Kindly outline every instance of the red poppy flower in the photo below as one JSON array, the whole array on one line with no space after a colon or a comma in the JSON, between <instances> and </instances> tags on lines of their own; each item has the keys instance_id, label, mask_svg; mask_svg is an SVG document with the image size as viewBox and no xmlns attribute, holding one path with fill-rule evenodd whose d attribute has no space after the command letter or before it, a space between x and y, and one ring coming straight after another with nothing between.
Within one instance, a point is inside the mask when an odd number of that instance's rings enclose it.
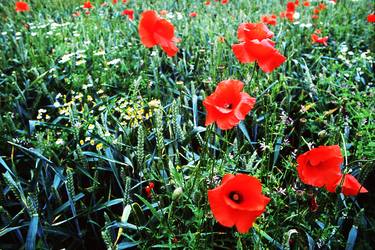
<instances>
[{"instance_id":1,"label":"red poppy flower","mask_svg":"<svg viewBox=\"0 0 375 250\"><path fill-rule=\"evenodd\" d=\"M320 3L318 7L319 7L320 10L325 10L326 9L326 5L324 3Z\"/></svg>"},{"instance_id":2,"label":"red poppy flower","mask_svg":"<svg viewBox=\"0 0 375 250\"><path fill-rule=\"evenodd\" d=\"M343 175L340 169L343 159L340 148L337 144L333 146L321 146L311 150L297 157L298 168L297 166L298 174L303 183L317 187L324 187L330 192L335 192L336 188L342 183L342 187L341 192L345 195L351 196L356 195L359 193L364 193L368 192L357 180L354 176L347 174Z\"/></svg>"},{"instance_id":3,"label":"red poppy flower","mask_svg":"<svg viewBox=\"0 0 375 250\"><path fill-rule=\"evenodd\" d=\"M130 9L126 9L120 14L124 16L127 15L130 20L134 20L134 10Z\"/></svg>"},{"instance_id":4,"label":"red poppy flower","mask_svg":"<svg viewBox=\"0 0 375 250\"><path fill-rule=\"evenodd\" d=\"M141 19L139 25L139 32L142 44L148 48L158 45L164 50L169 57L175 56L178 51L178 49L175 44L178 40L174 35L174 26L168 21L159 17L155 11L151 10L142 13Z\"/></svg>"},{"instance_id":5,"label":"red poppy flower","mask_svg":"<svg viewBox=\"0 0 375 250\"><path fill-rule=\"evenodd\" d=\"M310 2L309 1L305 1L304 0L303 5L306 7L310 6Z\"/></svg>"},{"instance_id":6,"label":"red poppy flower","mask_svg":"<svg viewBox=\"0 0 375 250\"><path fill-rule=\"evenodd\" d=\"M370 22L375 22L375 14L369 14L367 17L367 21Z\"/></svg>"},{"instance_id":7,"label":"red poppy flower","mask_svg":"<svg viewBox=\"0 0 375 250\"><path fill-rule=\"evenodd\" d=\"M122 3L127 3L127 0L122 0Z\"/></svg>"},{"instance_id":8,"label":"red poppy flower","mask_svg":"<svg viewBox=\"0 0 375 250\"><path fill-rule=\"evenodd\" d=\"M326 47L327 45L328 36L322 37L317 36L319 35L313 34L312 33L311 38L314 44L315 43L320 43L325 45Z\"/></svg>"},{"instance_id":9,"label":"red poppy flower","mask_svg":"<svg viewBox=\"0 0 375 250\"><path fill-rule=\"evenodd\" d=\"M226 4L230 1L228 0L222 0L221 3L222 4Z\"/></svg>"},{"instance_id":10,"label":"red poppy flower","mask_svg":"<svg viewBox=\"0 0 375 250\"><path fill-rule=\"evenodd\" d=\"M316 15L320 13L320 8L316 7L315 9L314 7L313 13L316 14Z\"/></svg>"},{"instance_id":11,"label":"red poppy flower","mask_svg":"<svg viewBox=\"0 0 375 250\"><path fill-rule=\"evenodd\" d=\"M257 217L259 217L265 210L266 205L269 203L270 199L262 194L262 186L259 180L255 177L243 174L231 175L233 174L226 174L223 178L220 186L208 191L208 198L210 207L215 218L221 225L228 227L236 226L238 232L245 233L249 231Z\"/></svg>"},{"instance_id":12,"label":"red poppy flower","mask_svg":"<svg viewBox=\"0 0 375 250\"><path fill-rule=\"evenodd\" d=\"M84 9L92 9L93 7L93 6L90 1L86 1L83 6Z\"/></svg>"},{"instance_id":13,"label":"red poppy flower","mask_svg":"<svg viewBox=\"0 0 375 250\"><path fill-rule=\"evenodd\" d=\"M269 25L275 26L277 23L277 16L275 15L272 15L268 16L262 16L261 18L261 22L262 22Z\"/></svg>"},{"instance_id":14,"label":"red poppy flower","mask_svg":"<svg viewBox=\"0 0 375 250\"><path fill-rule=\"evenodd\" d=\"M288 20L292 22L293 20L294 22L294 17L296 6L295 2L288 2L286 6L286 11L280 13L280 17L283 18L288 18Z\"/></svg>"},{"instance_id":15,"label":"red poppy flower","mask_svg":"<svg viewBox=\"0 0 375 250\"><path fill-rule=\"evenodd\" d=\"M239 26L238 31L238 39L243 43L232 45L232 49L237 59L242 63L250 63L256 61L261 69L266 72L270 72L281 65L285 61L285 57L278 52L274 47L275 43L268 38L273 38L273 33L269 30L265 24L261 23L244 23Z\"/></svg>"},{"instance_id":16,"label":"red poppy flower","mask_svg":"<svg viewBox=\"0 0 375 250\"><path fill-rule=\"evenodd\" d=\"M118 2L118 0L112 0L112 4L117 4Z\"/></svg>"},{"instance_id":17,"label":"red poppy flower","mask_svg":"<svg viewBox=\"0 0 375 250\"><path fill-rule=\"evenodd\" d=\"M196 12L192 12L188 15L191 17L196 17L197 15L197 13Z\"/></svg>"},{"instance_id":18,"label":"red poppy flower","mask_svg":"<svg viewBox=\"0 0 375 250\"><path fill-rule=\"evenodd\" d=\"M295 6L296 4L298 7L299 4L299 0L295 0L294 4L295 2Z\"/></svg>"},{"instance_id":19,"label":"red poppy flower","mask_svg":"<svg viewBox=\"0 0 375 250\"><path fill-rule=\"evenodd\" d=\"M312 15L312 19L318 19L320 17L317 15Z\"/></svg>"},{"instance_id":20,"label":"red poppy flower","mask_svg":"<svg viewBox=\"0 0 375 250\"><path fill-rule=\"evenodd\" d=\"M149 185L148 184L145 188L145 192L148 198L151 198L152 194L152 190L154 189L154 183L152 182L150 182Z\"/></svg>"},{"instance_id":21,"label":"red poppy flower","mask_svg":"<svg viewBox=\"0 0 375 250\"><path fill-rule=\"evenodd\" d=\"M296 4L293 2L288 2L286 6L287 8L287 12L295 12L296 5L295 7Z\"/></svg>"},{"instance_id":22,"label":"red poppy flower","mask_svg":"<svg viewBox=\"0 0 375 250\"><path fill-rule=\"evenodd\" d=\"M210 1L206 1L204 4L207 6L211 4L211 2Z\"/></svg>"},{"instance_id":23,"label":"red poppy flower","mask_svg":"<svg viewBox=\"0 0 375 250\"><path fill-rule=\"evenodd\" d=\"M15 7L16 12L25 12L30 10L29 5L25 2L21 1L17 1L19 2L16 2Z\"/></svg>"},{"instance_id":24,"label":"red poppy flower","mask_svg":"<svg viewBox=\"0 0 375 250\"><path fill-rule=\"evenodd\" d=\"M241 92L244 86L243 82L236 80L226 80L219 83L214 93L209 96L203 101L203 105L204 105L207 111L205 126L207 126L215 122L220 129L225 130L230 129L237 125L241 120L244 120L246 115L251 111L255 104L256 99L251 97L245 92Z\"/></svg>"},{"instance_id":25,"label":"red poppy flower","mask_svg":"<svg viewBox=\"0 0 375 250\"><path fill-rule=\"evenodd\" d=\"M329 188L336 185L337 181L341 178L341 173L340 166L343 162L343 158L340 149L338 145L332 146L322 146L313 149L297 157L297 161L298 165L297 170L299 177L303 183L313 186L318 187L324 187Z\"/></svg>"}]
</instances>

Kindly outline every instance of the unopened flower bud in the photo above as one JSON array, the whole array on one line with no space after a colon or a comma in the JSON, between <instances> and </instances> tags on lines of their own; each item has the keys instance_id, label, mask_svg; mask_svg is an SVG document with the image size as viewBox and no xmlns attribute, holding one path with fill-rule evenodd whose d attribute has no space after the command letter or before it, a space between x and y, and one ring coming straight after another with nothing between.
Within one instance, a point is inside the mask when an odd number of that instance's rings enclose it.
<instances>
[{"instance_id":1,"label":"unopened flower bud","mask_svg":"<svg viewBox=\"0 0 375 250\"><path fill-rule=\"evenodd\" d=\"M180 198L180 197L183 193L183 189L180 187L179 187L175 189L172 194L172 200L176 200Z\"/></svg>"}]
</instances>

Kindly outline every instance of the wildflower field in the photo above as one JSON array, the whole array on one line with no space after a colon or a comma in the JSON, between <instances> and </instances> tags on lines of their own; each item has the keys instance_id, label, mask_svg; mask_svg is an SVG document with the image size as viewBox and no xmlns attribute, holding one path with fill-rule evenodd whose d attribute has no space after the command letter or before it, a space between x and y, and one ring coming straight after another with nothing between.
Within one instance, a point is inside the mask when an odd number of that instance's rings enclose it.
<instances>
[{"instance_id":1,"label":"wildflower field","mask_svg":"<svg viewBox=\"0 0 375 250\"><path fill-rule=\"evenodd\" d=\"M310 249L375 249L375 139L374 128L375 100L374 96L375 4L370 0L285 1L281 0L147 0L52 0L2 0L0 7L0 249Z\"/></svg>"}]
</instances>

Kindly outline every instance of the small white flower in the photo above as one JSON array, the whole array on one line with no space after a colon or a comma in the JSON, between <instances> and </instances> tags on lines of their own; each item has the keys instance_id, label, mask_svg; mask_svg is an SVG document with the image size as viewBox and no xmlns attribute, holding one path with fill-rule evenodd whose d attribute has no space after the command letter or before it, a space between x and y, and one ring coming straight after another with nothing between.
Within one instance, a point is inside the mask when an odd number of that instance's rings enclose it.
<instances>
[{"instance_id":1,"label":"small white flower","mask_svg":"<svg viewBox=\"0 0 375 250\"><path fill-rule=\"evenodd\" d=\"M58 62L61 64L65 63L71 60L71 58L74 54L75 53L71 53L69 54L63 55L60 61Z\"/></svg>"},{"instance_id":2,"label":"small white flower","mask_svg":"<svg viewBox=\"0 0 375 250\"><path fill-rule=\"evenodd\" d=\"M115 65L121 62L121 59L115 59L106 63L109 65Z\"/></svg>"},{"instance_id":3,"label":"small white flower","mask_svg":"<svg viewBox=\"0 0 375 250\"><path fill-rule=\"evenodd\" d=\"M300 14L297 12L296 11L293 15L294 20L295 19L299 19L300 18Z\"/></svg>"},{"instance_id":4,"label":"small white flower","mask_svg":"<svg viewBox=\"0 0 375 250\"><path fill-rule=\"evenodd\" d=\"M86 63L86 60L82 59L83 60L80 60L76 62L76 66L78 66Z\"/></svg>"},{"instance_id":5,"label":"small white flower","mask_svg":"<svg viewBox=\"0 0 375 250\"><path fill-rule=\"evenodd\" d=\"M182 13L178 12L176 12L177 21L178 20L182 20L183 18L183 17Z\"/></svg>"},{"instance_id":6,"label":"small white flower","mask_svg":"<svg viewBox=\"0 0 375 250\"><path fill-rule=\"evenodd\" d=\"M311 25L313 24L309 23L304 24L306 23L301 23L300 26L302 28L310 28L313 26Z\"/></svg>"},{"instance_id":7,"label":"small white flower","mask_svg":"<svg viewBox=\"0 0 375 250\"><path fill-rule=\"evenodd\" d=\"M55 142L56 145L64 145L65 143L63 139L60 138L56 140L58 141Z\"/></svg>"},{"instance_id":8,"label":"small white flower","mask_svg":"<svg viewBox=\"0 0 375 250\"><path fill-rule=\"evenodd\" d=\"M93 54L96 56L101 56L105 55L105 51L104 50L100 50L96 52Z\"/></svg>"}]
</instances>

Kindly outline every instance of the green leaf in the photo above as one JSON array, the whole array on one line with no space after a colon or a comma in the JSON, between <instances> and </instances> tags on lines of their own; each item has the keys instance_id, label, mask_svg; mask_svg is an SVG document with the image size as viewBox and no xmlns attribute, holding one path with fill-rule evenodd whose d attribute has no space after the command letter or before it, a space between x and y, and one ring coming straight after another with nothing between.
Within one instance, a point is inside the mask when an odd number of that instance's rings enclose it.
<instances>
[{"instance_id":1,"label":"green leaf","mask_svg":"<svg viewBox=\"0 0 375 250\"><path fill-rule=\"evenodd\" d=\"M153 215L154 216L158 219L157 220L161 221L160 215L159 214L156 209L155 209L151 203L150 203L145 199L141 196L137 194L134 195L137 196L150 210Z\"/></svg>"},{"instance_id":2,"label":"green leaf","mask_svg":"<svg viewBox=\"0 0 375 250\"><path fill-rule=\"evenodd\" d=\"M37 215L33 215L30 222L29 227L29 228L26 240L25 249L28 250L34 250L35 248L35 244L38 227L39 220L39 216Z\"/></svg>"},{"instance_id":3,"label":"green leaf","mask_svg":"<svg viewBox=\"0 0 375 250\"><path fill-rule=\"evenodd\" d=\"M354 225L353 225L349 233L346 245L345 250L353 250L355 245L355 242L357 237L358 231L358 227Z\"/></svg>"}]
</instances>

